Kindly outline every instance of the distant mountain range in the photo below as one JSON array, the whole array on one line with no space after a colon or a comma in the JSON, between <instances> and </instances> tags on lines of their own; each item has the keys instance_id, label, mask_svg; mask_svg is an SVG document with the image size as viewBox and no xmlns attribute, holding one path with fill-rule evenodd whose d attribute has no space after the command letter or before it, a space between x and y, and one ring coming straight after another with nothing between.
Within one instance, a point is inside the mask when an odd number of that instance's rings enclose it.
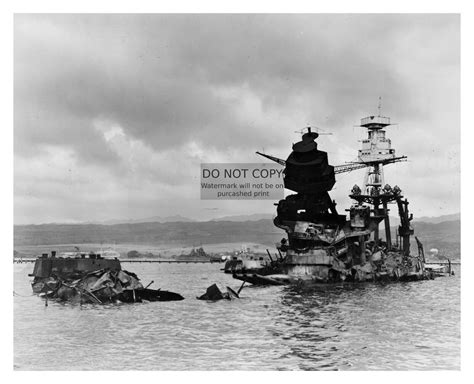
<instances>
[{"instance_id":1,"label":"distant mountain range","mask_svg":"<svg viewBox=\"0 0 474 384\"><path fill-rule=\"evenodd\" d=\"M237 222L227 221L188 222L173 222L161 223L157 222L145 223L97 224L59 224L19 225L14 227L14 246L61 244L110 243L123 244L128 243L157 245L162 244L175 244L191 246L198 244L242 243L256 243L273 245L286 234L274 226L272 220L263 219L256 221Z\"/></svg>"},{"instance_id":2,"label":"distant mountain range","mask_svg":"<svg viewBox=\"0 0 474 384\"><path fill-rule=\"evenodd\" d=\"M270 214L260 213L261 214L241 215L226 216L213 219L210 221L224 221L239 222L252 221L256 221L264 219L272 219L276 216L274 214Z\"/></svg>"},{"instance_id":3,"label":"distant mountain range","mask_svg":"<svg viewBox=\"0 0 474 384\"><path fill-rule=\"evenodd\" d=\"M150 223L187 222L198 222L198 220L193 219L179 215L173 215L164 217L158 216L154 216L145 218L135 219L115 219L103 221L94 221L82 223L79 224L97 224L110 225L132 223ZM256 214L225 216L217 218L212 219L209 221L229 221L236 222L253 221L257 221L263 219L271 219L276 215L261 213Z\"/></svg>"},{"instance_id":4,"label":"distant mountain range","mask_svg":"<svg viewBox=\"0 0 474 384\"><path fill-rule=\"evenodd\" d=\"M225 217L205 222L188 221L152 222L139 222L112 224L58 224L20 225L14 226L14 246L27 246L61 244L72 244L77 245L90 243L143 244L157 245L166 244L174 244L182 246L192 246L196 244L205 244L239 243L245 244L251 242L273 246L286 235L284 231L279 229L273 225L272 215L262 213L263 219L258 214ZM439 249L440 254L453 258L458 258L460 254L460 219L439 222L442 218L422 218L431 221L412 221L416 236L423 242L426 251L435 248ZM397 223L392 222L392 235L394 242ZM460 216L452 215L442 217L452 219ZM381 226L381 236L383 236L383 226ZM156 220L152 217L144 220ZM416 246L414 240L412 246ZM166 218L157 218L161 220Z\"/></svg>"},{"instance_id":5,"label":"distant mountain range","mask_svg":"<svg viewBox=\"0 0 474 384\"><path fill-rule=\"evenodd\" d=\"M73 223L52 223L38 224L41 225L57 225L61 224L68 225L72 224L85 225L91 224L110 225L123 224L146 223L160 223L181 222L186 223L211 221L215 222L224 221L236 222L257 221L264 219L271 220L275 217L275 214L267 213L254 213L256 214L242 215L233 215L220 217L209 220L205 220L200 221L179 215L167 216L154 216L136 219L113 219L102 221L75 222ZM435 224L447 221L451 221L460 220L460 213L453 214L434 217L426 217L414 218L413 222L422 222ZM398 216L390 216L391 225L399 225L399 220Z\"/></svg>"},{"instance_id":6,"label":"distant mountain range","mask_svg":"<svg viewBox=\"0 0 474 384\"><path fill-rule=\"evenodd\" d=\"M434 217L429 217L425 216L419 217L414 217L413 219L413 223L423 223L438 224L443 222L452 221L460 221L460 213L456 213L454 214L445 215ZM399 217L390 215L390 224L396 226L398 226L400 223Z\"/></svg>"},{"instance_id":7,"label":"distant mountain range","mask_svg":"<svg viewBox=\"0 0 474 384\"><path fill-rule=\"evenodd\" d=\"M461 215L460 213L456 213L454 214L444 215L436 217L425 217L425 216L418 218L414 218L415 223L416 222L423 222L428 223L437 224L448 221L452 221L461 220Z\"/></svg>"},{"instance_id":8,"label":"distant mountain range","mask_svg":"<svg viewBox=\"0 0 474 384\"><path fill-rule=\"evenodd\" d=\"M103 221L96 221L86 222L82 224L97 224L110 225L132 223L151 223L155 222L159 223L174 222L192 222L197 221L180 215L179 215L175 215L169 216L164 217L158 216L153 216L145 218L135 219L114 219Z\"/></svg>"}]
</instances>

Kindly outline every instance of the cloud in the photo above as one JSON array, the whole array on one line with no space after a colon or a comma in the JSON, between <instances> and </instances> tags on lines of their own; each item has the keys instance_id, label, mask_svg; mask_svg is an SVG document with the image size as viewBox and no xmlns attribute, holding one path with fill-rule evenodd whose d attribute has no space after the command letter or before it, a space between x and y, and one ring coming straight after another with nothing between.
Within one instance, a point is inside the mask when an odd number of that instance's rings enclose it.
<instances>
[{"instance_id":1,"label":"cloud","mask_svg":"<svg viewBox=\"0 0 474 384\"><path fill-rule=\"evenodd\" d=\"M83 200L85 190L67 192L67 175L61 172L61 160L74 159L73 167L80 177L95 176L119 190L108 200L116 202L110 216L140 215L139 193L149 194L142 189L120 193L120 184L152 185L148 203L160 214L165 210L198 216L207 203L198 201L198 171L200 161L259 161L254 152L261 149L285 158L298 135L293 132L313 124L334 135L320 138L320 148L327 151L333 164L354 159L362 132L353 126L363 116L375 113L378 96L383 96L383 111L401 125L389 128L388 135L399 153L409 155L414 167L396 174L400 184L407 184L418 206L429 214L431 205L424 201L422 185L436 185L446 210L458 210L459 202L452 199L459 191L459 88L459 15L410 14L396 15L101 15L35 15L17 14L14 23L14 82L15 220L43 221L42 214L33 212L35 189L27 164L43 167L36 174L46 177L53 167L58 179L55 189L63 193L51 202L50 217L59 220L78 217L84 211L65 211L64 207ZM180 194L189 198L187 203L167 200L167 204L154 204L174 188L180 188ZM88 206L97 207L101 201L97 194L87 199ZM39 177L34 183L53 189ZM337 191L351 188L342 181ZM242 209L256 209L251 203ZM223 210L230 210L229 205L222 203ZM448 181L439 186L438 179ZM421 184L411 182L414 176Z\"/></svg>"}]
</instances>

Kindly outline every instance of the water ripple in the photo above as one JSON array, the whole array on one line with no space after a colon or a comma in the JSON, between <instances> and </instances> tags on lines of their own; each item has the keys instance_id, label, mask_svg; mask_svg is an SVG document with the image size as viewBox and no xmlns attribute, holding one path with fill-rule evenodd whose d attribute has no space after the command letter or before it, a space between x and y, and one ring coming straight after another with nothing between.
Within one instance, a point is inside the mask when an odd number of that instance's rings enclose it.
<instances>
[{"instance_id":1,"label":"water ripple","mask_svg":"<svg viewBox=\"0 0 474 384\"><path fill-rule=\"evenodd\" d=\"M46 308L43 300L31 294L28 277L33 265L14 266L14 289L17 294L14 298L14 367L18 370L343 370L443 370L460 368L460 280L458 276L430 281L396 284L362 284L357 286L310 289L283 287L250 287L243 290L239 301L203 302L195 299L212 283L237 288L239 283L221 272L219 264L145 265L134 264L126 267L138 274L146 284L153 279L158 282L155 286L181 293L187 299L180 302L165 302L98 306L91 304L82 306L50 302Z\"/></svg>"}]
</instances>

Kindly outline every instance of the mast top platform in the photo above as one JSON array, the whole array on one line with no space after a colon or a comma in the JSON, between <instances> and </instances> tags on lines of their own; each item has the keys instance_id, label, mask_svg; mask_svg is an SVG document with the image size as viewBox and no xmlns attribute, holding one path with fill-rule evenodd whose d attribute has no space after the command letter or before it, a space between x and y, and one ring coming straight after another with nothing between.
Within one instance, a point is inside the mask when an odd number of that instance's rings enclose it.
<instances>
[{"instance_id":1,"label":"mast top platform","mask_svg":"<svg viewBox=\"0 0 474 384\"><path fill-rule=\"evenodd\" d=\"M360 126L363 127L373 130L378 130L390 125L391 125L390 119L389 117L379 116L369 116L364 118L363 119L362 117Z\"/></svg>"}]
</instances>

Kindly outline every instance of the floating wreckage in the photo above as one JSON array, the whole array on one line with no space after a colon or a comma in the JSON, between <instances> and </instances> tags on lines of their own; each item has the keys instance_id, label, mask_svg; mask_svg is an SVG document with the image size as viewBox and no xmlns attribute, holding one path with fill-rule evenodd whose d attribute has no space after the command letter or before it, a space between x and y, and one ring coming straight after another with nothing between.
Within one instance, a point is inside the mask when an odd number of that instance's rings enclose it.
<instances>
[{"instance_id":1,"label":"floating wreckage","mask_svg":"<svg viewBox=\"0 0 474 384\"><path fill-rule=\"evenodd\" d=\"M226 292L222 292L218 287L216 284L214 284L207 288L206 293L196 298L199 300L215 301L222 300L229 300L238 299L239 297L240 289L237 293L229 287L226 287Z\"/></svg>"},{"instance_id":2,"label":"floating wreckage","mask_svg":"<svg viewBox=\"0 0 474 384\"><path fill-rule=\"evenodd\" d=\"M80 255L75 257L56 257L56 252L52 250L51 255L44 254L35 261L33 273L28 275L34 277L32 284L33 292L49 299L79 303L94 303L99 304L121 302L130 303L146 301L175 301L184 299L181 295L168 291L148 289L152 282L147 287L143 286L136 274L121 269L121 265L118 259L107 259L98 254L93 253Z\"/></svg>"},{"instance_id":3,"label":"floating wreckage","mask_svg":"<svg viewBox=\"0 0 474 384\"><path fill-rule=\"evenodd\" d=\"M257 153L284 166L284 188L297 192L279 201L277 205L277 215L273 223L286 232L288 239L282 239L277 248L284 256L281 260L274 261L269 273L248 273L244 271L233 273L234 278L257 285L278 285L303 282L318 283L380 281L407 281L433 278L437 275L450 274L451 270L441 266L426 266L422 243L416 238L418 253L413 256L410 249L410 239L415 233L410 223L413 217L408 210L409 203L398 186L392 187L384 182L383 166L406 160L406 156L396 156L390 140L386 137L384 128L391 125L390 118L384 117L379 115L362 118L360 126L368 129L368 137L362 141L362 147L358 154L358 161L334 167L328 163L327 153L318 149L316 141L319 135L308 127L301 140L293 145L293 150L286 161L258 152ZM354 202L349 210L349 219L337 212L335 203L329 194L336 182L335 174L362 168L367 168L363 188L354 185L349 196ZM391 234L388 207L389 203L396 203L400 222L394 241ZM379 226L384 223L384 238L380 237Z\"/></svg>"}]
</instances>

